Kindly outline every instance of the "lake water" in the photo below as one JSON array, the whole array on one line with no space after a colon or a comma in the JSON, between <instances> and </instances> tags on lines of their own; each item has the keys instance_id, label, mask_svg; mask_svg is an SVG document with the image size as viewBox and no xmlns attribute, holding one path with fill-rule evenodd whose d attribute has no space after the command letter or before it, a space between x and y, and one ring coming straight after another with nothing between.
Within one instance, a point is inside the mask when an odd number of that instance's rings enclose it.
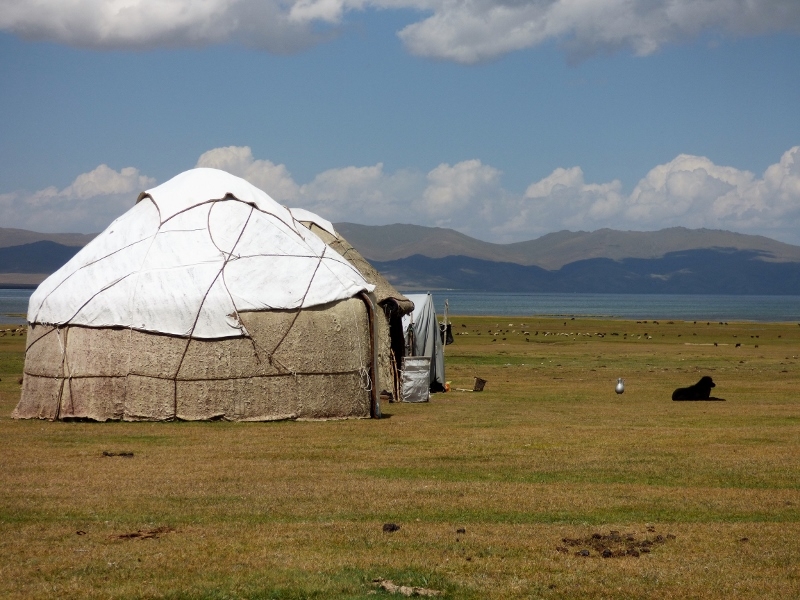
<instances>
[{"instance_id":1,"label":"lake water","mask_svg":"<svg viewBox=\"0 0 800 600\"><path fill-rule=\"evenodd\" d=\"M667 319L721 321L800 321L800 296L659 295L647 294L533 294L445 291L433 292L437 313L441 318L445 299L449 300L450 315L544 316L587 316L638 319ZM33 289L0 289L0 323L13 324L25 324L25 318L9 316L27 313L28 300Z\"/></svg>"},{"instance_id":2,"label":"lake water","mask_svg":"<svg viewBox=\"0 0 800 600\"><path fill-rule=\"evenodd\" d=\"M24 315L27 313L28 301L34 289L0 289L0 323L5 324L24 324L27 319L9 315L16 314L20 314Z\"/></svg>"},{"instance_id":3,"label":"lake water","mask_svg":"<svg viewBox=\"0 0 800 600\"><path fill-rule=\"evenodd\" d=\"M451 291L438 291L433 293L437 314L442 317L445 298L449 301L449 314L462 315L532 316L588 316L630 319L662 319L724 321L800 321L800 296L678 295L642 294L608 294L482 293Z\"/></svg>"}]
</instances>

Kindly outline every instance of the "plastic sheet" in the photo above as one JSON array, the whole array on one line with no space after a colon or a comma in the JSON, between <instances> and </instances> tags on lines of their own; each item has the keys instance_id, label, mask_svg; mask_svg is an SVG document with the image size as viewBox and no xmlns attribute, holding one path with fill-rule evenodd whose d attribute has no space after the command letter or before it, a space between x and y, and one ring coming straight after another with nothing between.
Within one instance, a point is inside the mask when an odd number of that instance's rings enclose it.
<instances>
[{"instance_id":1,"label":"plastic sheet","mask_svg":"<svg viewBox=\"0 0 800 600\"><path fill-rule=\"evenodd\" d=\"M413 336L414 342L412 350L412 355L430 357L429 381L431 392L437 392L445 390L445 366L442 340L431 294L408 294L407 296L414 304L413 314L403 316L403 331L407 332L413 321Z\"/></svg>"},{"instance_id":2,"label":"plastic sheet","mask_svg":"<svg viewBox=\"0 0 800 600\"><path fill-rule=\"evenodd\" d=\"M406 356L403 361L402 384L401 398L403 402L427 402L430 397L430 377L431 361L430 357L420 356Z\"/></svg>"}]
</instances>

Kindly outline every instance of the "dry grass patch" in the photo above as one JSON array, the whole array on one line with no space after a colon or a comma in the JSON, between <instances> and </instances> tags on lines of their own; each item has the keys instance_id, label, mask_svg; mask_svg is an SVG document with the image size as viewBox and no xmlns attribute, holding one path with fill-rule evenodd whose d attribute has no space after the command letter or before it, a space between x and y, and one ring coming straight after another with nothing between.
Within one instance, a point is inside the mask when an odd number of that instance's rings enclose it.
<instances>
[{"instance_id":1,"label":"dry grass patch","mask_svg":"<svg viewBox=\"0 0 800 600\"><path fill-rule=\"evenodd\" d=\"M0 596L11 598L333 598L397 597L373 581L440 591L445 598L506 598L795 597L800 595L800 411L797 400L800 327L790 324L654 322L455 317L456 344L447 347L447 378L457 388L471 388L475 376L488 380L484 393L438 393L428 405L385 404L386 419L305 423L61 423L11 420L8 416L18 399L24 340L0 337L0 448L4 459L0 477ZM671 402L672 389L694 383L704 374L712 375L725 402ZM618 556L610 544L612 531L651 541L650 552ZM591 542L597 534L613 553L610 561ZM585 542L590 556L575 555L583 546L567 546L564 539ZM613 393L617 377L626 378L625 394ZM397 531L383 531L385 522L399 524Z\"/></svg>"}]
</instances>

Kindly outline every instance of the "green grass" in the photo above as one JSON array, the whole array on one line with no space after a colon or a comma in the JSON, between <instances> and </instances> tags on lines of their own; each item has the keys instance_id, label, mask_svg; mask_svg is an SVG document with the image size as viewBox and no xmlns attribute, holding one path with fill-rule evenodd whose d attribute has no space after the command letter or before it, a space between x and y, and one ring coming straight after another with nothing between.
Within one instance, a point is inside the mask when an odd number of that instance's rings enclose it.
<instances>
[{"instance_id":1,"label":"green grass","mask_svg":"<svg viewBox=\"0 0 800 600\"><path fill-rule=\"evenodd\" d=\"M652 322L454 317L455 344L447 347L447 377L454 390L423 405L387 404L383 420L264 423L61 423L10 420L9 415L19 397L24 337L0 337L0 598L359 598L391 596L373 584L375 578L442 591L445 598L800 598L800 402L800 329L796 324ZM640 558L582 557L559 551L562 539L612 531L632 532L638 537L675 535ZM726 402L673 403L671 389L693 383L703 374L712 374ZM119 537L161 527L172 529L150 540ZM488 380L484 393L468 392L475 376ZM613 392L617 377L627 380L621 397ZM104 452L134 452L133 458L102 456ZM388 521L401 526L394 534L381 531Z\"/></svg>"}]
</instances>

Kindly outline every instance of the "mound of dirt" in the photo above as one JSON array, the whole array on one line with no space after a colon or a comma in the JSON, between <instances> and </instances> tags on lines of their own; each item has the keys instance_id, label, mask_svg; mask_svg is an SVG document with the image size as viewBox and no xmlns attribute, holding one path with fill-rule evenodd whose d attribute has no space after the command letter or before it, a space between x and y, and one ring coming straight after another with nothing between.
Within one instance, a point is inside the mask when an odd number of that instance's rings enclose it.
<instances>
[{"instance_id":1,"label":"mound of dirt","mask_svg":"<svg viewBox=\"0 0 800 600\"><path fill-rule=\"evenodd\" d=\"M595 555L607 558L628 556L637 557L644 553L649 553L653 548L677 537L670 533L664 535L658 534L652 537L638 538L635 533L626 533L622 534L618 531L611 530L608 534L594 533L584 538L562 538L563 545L556 546L556 550L563 553L569 553L569 547L578 549L574 553L579 556L590 556ZM648 533L655 533L654 528L648 527Z\"/></svg>"}]
</instances>

